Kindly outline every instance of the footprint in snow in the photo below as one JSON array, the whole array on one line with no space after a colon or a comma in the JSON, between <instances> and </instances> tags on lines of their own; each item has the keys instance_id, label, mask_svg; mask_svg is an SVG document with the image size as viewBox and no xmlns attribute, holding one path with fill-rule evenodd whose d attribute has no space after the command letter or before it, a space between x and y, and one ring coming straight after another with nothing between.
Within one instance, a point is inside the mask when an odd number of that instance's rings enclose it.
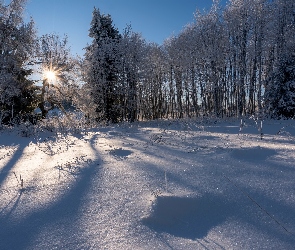
<instances>
[{"instance_id":1,"label":"footprint in snow","mask_svg":"<svg viewBox=\"0 0 295 250\"><path fill-rule=\"evenodd\" d=\"M119 149L114 149L110 151L110 154L115 157L121 159L125 159L134 152L131 152L133 151L123 149L121 148L117 148Z\"/></svg>"}]
</instances>

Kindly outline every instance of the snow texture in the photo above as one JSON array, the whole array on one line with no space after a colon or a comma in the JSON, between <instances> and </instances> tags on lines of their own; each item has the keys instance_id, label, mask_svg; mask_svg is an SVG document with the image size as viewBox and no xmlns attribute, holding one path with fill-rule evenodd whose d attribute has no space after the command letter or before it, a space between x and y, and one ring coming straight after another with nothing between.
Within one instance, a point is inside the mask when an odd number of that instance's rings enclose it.
<instances>
[{"instance_id":1,"label":"snow texture","mask_svg":"<svg viewBox=\"0 0 295 250\"><path fill-rule=\"evenodd\" d=\"M143 122L105 127L90 130L81 134L59 134L47 132L41 132L31 137L24 137L16 130L0 130L0 249L295 249L295 191L294 142L295 130L294 121L264 121L263 126L263 137L253 121L247 120L240 129L240 121L205 121L183 120L181 121L165 121Z\"/></svg>"}]
</instances>

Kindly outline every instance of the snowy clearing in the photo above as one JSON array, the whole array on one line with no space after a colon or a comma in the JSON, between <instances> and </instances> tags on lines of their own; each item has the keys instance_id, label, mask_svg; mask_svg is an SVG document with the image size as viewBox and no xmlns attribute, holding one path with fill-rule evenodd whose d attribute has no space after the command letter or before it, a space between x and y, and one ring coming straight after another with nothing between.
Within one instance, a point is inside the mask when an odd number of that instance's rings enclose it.
<instances>
[{"instance_id":1,"label":"snowy clearing","mask_svg":"<svg viewBox=\"0 0 295 250\"><path fill-rule=\"evenodd\" d=\"M240 121L187 121L159 121L117 125L112 127L103 127L80 134L65 135L46 132L39 133L36 137L21 137L17 131L0 130L0 249L295 249L295 170L294 161L295 127L293 121L267 121L263 123L263 139L253 120L247 120L240 134Z\"/></svg>"}]
</instances>

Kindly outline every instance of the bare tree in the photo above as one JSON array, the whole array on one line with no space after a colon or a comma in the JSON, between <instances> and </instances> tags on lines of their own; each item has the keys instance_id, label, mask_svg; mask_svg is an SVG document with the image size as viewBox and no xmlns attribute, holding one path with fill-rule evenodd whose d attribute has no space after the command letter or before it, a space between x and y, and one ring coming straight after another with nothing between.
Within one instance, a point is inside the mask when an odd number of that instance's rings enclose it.
<instances>
[{"instance_id":1,"label":"bare tree","mask_svg":"<svg viewBox=\"0 0 295 250\"><path fill-rule=\"evenodd\" d=\"M57 35L53 34L43 35L39 40L38 56L38 64L41 66L39 70L43 77L41 92L39 100L39 107L42 113L42 117L46 118L48 111L56 106L65 113L65 103L71 104L73 96L78 86L77 79L78 79L77 75L79 71L77 60L72 57L68 43L67 37L61 38Z\"/></svg>"}]
</instances>

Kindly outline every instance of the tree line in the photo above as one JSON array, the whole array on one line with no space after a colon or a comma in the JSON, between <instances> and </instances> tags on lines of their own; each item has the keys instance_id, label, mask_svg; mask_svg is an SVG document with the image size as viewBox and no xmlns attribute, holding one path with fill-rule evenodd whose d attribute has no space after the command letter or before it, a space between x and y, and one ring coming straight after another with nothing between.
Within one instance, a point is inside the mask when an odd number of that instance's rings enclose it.
<instances>
[{"instance_id":1,"label":"tree line","mask_svg":"<svg viewBox=\"0 0 295 250\"><path fill-rule=\"evenodd\" d=\"M170 37L160 46L146 41L129 27L121 35L114 27L110 16L101 14L98 9L94 9L90 32L92 44L88 46L85 56L85 82L93 102L94 114L99 119L114 121L144 119L173 118L208 116L220 117L263 116L293 118L295 109L295 68L295 0L230 0L225 8L221 8L218 1L214 1L211 10L204 13L197 11L195 15L195 22L187 25L177 36Z\"/></svg>"},{"instance_id":2,"label":"tree line","mask_svg":"<svg viewBox=\"0 0 295 250\"><path fill-rule=\"evenodd\" d=\"M268 116L274 118L293 118L295 113L295 0L230 0L225 7L221 7L219 1L215 1L208 12L195 11L195 22L189 24L177 35L167 38L162 45L147 42L139 33L133 31L130 25L121 33L116 29L110 15L101 14L99 9L94 8L89 33L92 42L85 48L85 55L81 60L71 56L66 39L53 35L46 35L37 39L33 19L25 25L22 15L26 0L13 0L8 6L0 5L0 123L11 120L16 115L29 114L38 106L42 112L42 118L46 118L48 110L56 106L67 113L67 104L83 112L87 119L110 122L145 120L165 118L177 118L207 116L217 117ZM50 69L57 73L57 81L53 86L45 76L41 86L37 86L29 77L33 72L31 65L41 65L41 70Z\"/></svg>"}]
</instances>

